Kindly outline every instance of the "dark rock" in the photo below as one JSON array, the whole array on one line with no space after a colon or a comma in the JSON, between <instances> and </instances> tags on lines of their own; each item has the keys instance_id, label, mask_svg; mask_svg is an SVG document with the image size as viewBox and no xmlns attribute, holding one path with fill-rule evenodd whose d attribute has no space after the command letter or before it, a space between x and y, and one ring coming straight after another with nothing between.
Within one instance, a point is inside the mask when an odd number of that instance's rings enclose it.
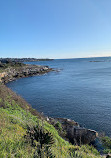
<instances>
[{"instance_id":1,"label":"dark rock","mask_svg":"<svg viewBox=\"0 0 111 158\"><path fill-rule=\"evenodd\" d=\"M88 129L81 127L80 126L78 123L72 120L63 118L58 118L52 119L54 118L48 118L51 123L51 124L55 125L58 120L61 124L64 131L65 129L66 133L66 138L68 138L71 143L74 144L79 145L84 144L88 144L95 140L96 136L97 138L98 133L96 131L89 129Z\"/></svg>"}]
</instances>

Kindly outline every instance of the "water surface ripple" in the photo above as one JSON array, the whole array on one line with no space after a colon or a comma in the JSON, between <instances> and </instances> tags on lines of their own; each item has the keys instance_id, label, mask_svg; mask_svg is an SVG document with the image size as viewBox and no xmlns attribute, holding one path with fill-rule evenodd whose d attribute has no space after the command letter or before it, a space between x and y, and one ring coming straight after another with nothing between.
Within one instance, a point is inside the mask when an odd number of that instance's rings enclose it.
<instances>
[{"instance_id":1,"label":"water surface ripple","mask_svg":"<svg viewBox=\"0 0 111 158\"><path fill-rule=\"evenodd\" d=\"M46 115L53 117L61 117L73 119L83 126L102 132L104 131L106 134L111 136L111 61L110 63L111 58L90 58L92 59L86 58L88 59L69 59L59 60L35 62L30 62L30 64L44 65L48 65L51 67L60 69L60 72L51 72L44 75L25 78L22 78L7 84L9 88L10 88L27 100L31 104L33 108L37 109L39 112L43 112ZM98 61L103 61L101 62L88 62L91 61Z\"/></svg>"}]
</instances>

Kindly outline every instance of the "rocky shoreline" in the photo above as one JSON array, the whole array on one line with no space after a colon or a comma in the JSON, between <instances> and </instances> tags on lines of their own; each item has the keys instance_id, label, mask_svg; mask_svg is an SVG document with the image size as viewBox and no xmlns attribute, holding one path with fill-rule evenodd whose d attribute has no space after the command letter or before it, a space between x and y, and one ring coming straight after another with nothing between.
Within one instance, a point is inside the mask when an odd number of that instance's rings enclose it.
<instances>
[{"instance_id":1,"label":"rocky shoreline","mask_svg":"<svg viewBox=\"0 0 111 158\"><path fill-rule=\"evenodd\" d=\"M53 69L48 67L48 66L32 65L27 65L29 64L25 65L24 65L20 67L21 66L17 67L9 67L3 70L0 74L0 82L5 83L7 83L11 81L15 80L19 78L29 77L31 76L43 74L47 73L51 71L53 71Z\"/></svg>"},{"instance_id":2,"label":"rocky shoreline","mask_svg":"<svg viewBox=\"0 0 111 158\"><path fill-rule=\"evenodd\" d=\"M47 121L51 124L56 128L57 121L58 122L60 122L62 127L62 130L65 131L66 135L65 133L65 136L60 135L65 139L66 139L73 144L77 145L88 144L92 143L96 138L98 135L98 133L94 130L89 129L82 127L76 122L73 120L72 120L65 118L55 118L47 117ZM58 127L57 128L58 130Z\"/></svg>"},{"instance_id":3,"label":"rocky shoreline","mask_svg":"<svg viewBox=\"0 0 111 158\"><path fill-rule=\"evenodd\" d=\"M61 124L63 131L65 131L66 134L65 137L63 136L64 139L68 139L72 144L80 144L78 145L84 144L88 144L95 140L97 136L98 135L96 131L89 129L88 129L81 127L80 126L78 123L72 120L63 118L53 118L47 117L46 120L51 124L55 126L55 124L59 121ZM51 71L53 71L53 69L48 67L49 66L32 65L24 64L24 65L17 67L9 67L3 70L0 74L0 82L4 84L9 82L12 81L17 80L15 79L22 78L32 76L39 75L47 73Z\"/></svg>"}]
</instances>

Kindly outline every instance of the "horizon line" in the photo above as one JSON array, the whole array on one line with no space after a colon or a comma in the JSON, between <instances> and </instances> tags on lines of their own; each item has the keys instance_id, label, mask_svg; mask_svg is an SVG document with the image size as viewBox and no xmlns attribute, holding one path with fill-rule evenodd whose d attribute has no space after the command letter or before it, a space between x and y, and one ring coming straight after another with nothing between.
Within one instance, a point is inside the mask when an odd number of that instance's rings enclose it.
<instances>
[{"instance_id":1,"label":"horizon line","mask_svg":"<svg viewBox=\"0 0 111 158\"><path fill-rule=\"evenodd\" d=\"M71 57L67 58L44 58L30 57L0 57L0 58L4 58L2 59L7 58L12 58L12 59L16 58L21 59L25 58L29 58L32 59L30 58L39 59L54 59L52 60L56 59L60 60L58 59L77 59L90 58L100 58L111 57L111 56L91 56L89 57L73 57L69 58Z\"/></svg>"}]
</instances>

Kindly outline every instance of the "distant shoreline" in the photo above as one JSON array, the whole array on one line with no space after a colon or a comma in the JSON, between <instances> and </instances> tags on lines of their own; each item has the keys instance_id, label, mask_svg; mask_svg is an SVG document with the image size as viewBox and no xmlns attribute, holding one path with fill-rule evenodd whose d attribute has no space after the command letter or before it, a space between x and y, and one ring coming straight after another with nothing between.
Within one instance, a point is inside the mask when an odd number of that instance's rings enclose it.
<instances>
[{"instance_id":1,"label":"distant shoreline","mask_svg":"<svg viewBox=\"0 0 111 158\"><path fill-rule=\"evenodd\" d=\"M40 61L51 61L55 59L42 58L44 59L40 58L41 59L33 58L0 58L0 62L10 61L15 62L27 62Z\"/></svg>"}]
</instances>

